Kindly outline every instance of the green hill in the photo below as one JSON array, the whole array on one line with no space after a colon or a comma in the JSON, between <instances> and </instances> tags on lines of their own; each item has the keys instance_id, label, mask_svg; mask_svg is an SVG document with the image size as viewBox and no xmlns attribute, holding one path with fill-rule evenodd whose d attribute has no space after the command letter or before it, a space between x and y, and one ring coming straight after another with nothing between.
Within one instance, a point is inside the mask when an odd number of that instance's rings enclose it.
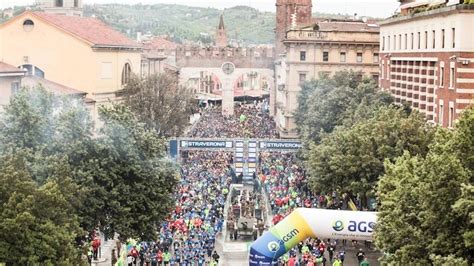
<instances>
[{"instance_id":1,"label":"green hill","mask_svg":"<svg viewBox=\"0 0 474 266\"><path fill-rule=\"evenodd\" d=\"M253 8L245 6L238 6L222 10L211 8L193 7L181 5L165 4L144 5L140 4L133 5L113 4L94 5L85 5L85 16L95 16L103 20L133 38L136 38L136 33L139 32L145 33L150 32L156 35L168 35L177 42L183 42L184 40L199 41L206 43L212 42L215 30L218 24L220 14L224 14L224 20L227 30L229 38L243 41L247 44L270 44L274 42L275 12L262 12ZM333 15L335 14L316 13L312 16L327 18L344 18L349 16L342 14Z\"/></svg>"},{"instance_id":2,"label":"green hill","mask_svg":"<svg viewBox=\"0 0 474 266\"><path fill-rule=\"evenodd\" d=\"M95 16L103 20L117 29L125 33L131 37L135 38L137 32L150 32L156 35L161 35L166 34L179 43L186 40L210 42L218 23L220 14L224 14L224 20L227 30L229 38L243 41L247 43L273 43L274 35L275 15L271 12L261 12L253 8L242 6L221 10L210 8L191 7L180 5L159 4L151 5L131 5L109 4L99 5L87 5L85 8L85 16Z\"/></svg>"}]
</instances>

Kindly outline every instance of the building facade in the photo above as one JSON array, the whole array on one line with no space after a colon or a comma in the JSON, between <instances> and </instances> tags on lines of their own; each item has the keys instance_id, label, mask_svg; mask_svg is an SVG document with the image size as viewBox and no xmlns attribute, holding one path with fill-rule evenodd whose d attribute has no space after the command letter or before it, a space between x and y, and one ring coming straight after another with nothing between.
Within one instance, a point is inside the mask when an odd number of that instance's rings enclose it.
<instances>
[{"instance_id":1,"label":"building facade","mask_svg":"<svg viewBox=\"0 0 474 266\"><path fill-rule=\"evenodd\" d=\"M18 68L0 61L0 112L3 110L3 106L8 105L11 95L15 94L19 90L21 86L21 79L25 76L26 70L20 69Z\"/></svg>"},{"instance_id":2,"label":"building facade","mask_svg":"<svg viewBox=\"0 0 474 266\"><path fill-rule=\"evenodd\" d=\"M381 23L380 38L381 47L380 58L380 87L394 96L397 103L406 104L425 114L428 121L446 127L452 127L461 112L474 102L474 32L472 28L474 24L474 5L465 5L450 1L453 5L430 8L425 11L420 12L419 5L409 4L418 7L418 12L414 13L410 6L403 8L404 12L397 17L385 20Z\"/></svg>"},{"instance_id":3,"label":"building facade","mask_svg":"<svg viewBox=\"0 0 474 266\"><path fill-rule=\"evenodd\" d=\"M116 100L116 92L122 89L129 79L132 73L140 74L142 46L96 19L73 16L58 15L42 12L31 12L27 11L0 25L0 60L6 63L25 70L27 75L35 76L87 93L90 99L97 102L97 106ZM97 109L92 113L93 117L97 117Z\"/></svg>"},{"instance_id":4,"label":"building facade","mask_svg":"<svg viewBox=\"0 0 474 266\"><path fill-rule=\"evenodd\" d=\"M378 82L379 74L379 25L358 21L340 21L328 20L286 31L286 38L282 41L287 53L276 61L276 90L272 93L276 96L271 98L270 108L279 129L280 136L284 138L297 138L296 126L293 115L298 105L297 99L301 88L301 83L308 80L317 78L322 74L331 75L338 71L347 70L360 71L363 75L373 78Z\"/></svg>"},{"instance_id":5,"label":"building facade","mask_svg":"<svg viewBox=\"0 0 474 266\"><path fill-rule=\"evenodd\" d=\"M83 16L83 0L37 0L37 7L46 12L56 14L62 15L77 16Z\"/></svg>"},{"instance_id":6,"label":"building facade","mask_svg":"<svg viewBox=\"0 0 474 266\"><path fill-rule=\"evenodd\" d=\"M11 65L25 69L31 74L86 92L94 98L113 93L123 88L132 73L140 73L141 54L142 50L140 45L96 19L71 16L58 15L39 12L26 12L0 25L0 60Z\"/></svg>"},{"instance_id":7,"label":"building facade","mask_svg":"<svg viewBox=\"0 0 474 266\"><path fill-rule=\"evenodd\" d=\"M95 120L95 101L86 97L87 93L51 81L38 76L29 74L27 70L18 68L0 61L0 112L2 112L5 106L10 102L10 98L19 92L20 88L36 88L40 86L46 90L56 95L66 95L73 98L81 100L91 114L91 118Z\"/></svg>"}]
</instances>

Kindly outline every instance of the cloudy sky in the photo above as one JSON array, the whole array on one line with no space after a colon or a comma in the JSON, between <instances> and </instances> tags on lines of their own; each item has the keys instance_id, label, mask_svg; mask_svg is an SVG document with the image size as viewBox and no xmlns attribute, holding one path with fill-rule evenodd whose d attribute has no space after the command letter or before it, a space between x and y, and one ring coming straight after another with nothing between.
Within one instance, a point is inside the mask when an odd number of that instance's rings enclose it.
<instances>
[{"instance_id":1,"label":"cloudy sky","mask_svg":"<svg viewBox=\"0 0 474 266\"><path fill-rule=\"evenodd\" d=\"M388 17L395 11L399 4L397 0L313 0L313 10L328 13L335 13L352 14L356 13L362 16L384 17ZM213 7L221 9L238 5L244 5L251 6L258 9L268 11L275 11L275 0L83 0L85 4L98 3L120 3L133 4L140 3L147 4L160 3L179 4L206 7ZM4 8L15 5L23 5L35 3L35 0L0 0L0 8Z\"/></svg>"}]
</instances>

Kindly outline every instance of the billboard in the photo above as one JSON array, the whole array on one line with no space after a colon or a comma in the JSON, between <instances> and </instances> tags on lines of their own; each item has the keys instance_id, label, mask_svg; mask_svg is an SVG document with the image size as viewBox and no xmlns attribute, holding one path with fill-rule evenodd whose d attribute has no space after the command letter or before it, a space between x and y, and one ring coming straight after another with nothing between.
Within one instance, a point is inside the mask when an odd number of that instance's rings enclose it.
<instances>
[{"instance_id":1,"label":"billboard","mask_svg":"<svg viewBox=\"0 0 474 266\"><path fill-rule=\"evenodd\" d=\"M260 141L260 149L265 150L298 150L302 148L302 146L301 142L297 141Z\"/></svg>"},{"instance_id":2,"label":"billboard","mask_svg":"<svg viewBox=\"0 0 474 266\"><path fill-rule=\"evenodd\" d=\"M195 148L206 149L216 149L214 148L222 149L226 149L233 148L233 142L231 141L215 140L180 140L180 149L191 149Z\"/></svg>"}]
</instances>

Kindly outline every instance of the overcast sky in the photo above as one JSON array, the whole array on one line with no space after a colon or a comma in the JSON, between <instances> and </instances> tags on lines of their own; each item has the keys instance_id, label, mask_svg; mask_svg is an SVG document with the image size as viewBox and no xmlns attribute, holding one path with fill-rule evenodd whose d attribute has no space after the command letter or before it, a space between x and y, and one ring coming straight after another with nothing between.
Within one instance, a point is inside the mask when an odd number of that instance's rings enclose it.
<instances>
[{"instance_id":1,"label":"overcast sky","mask_svg":"<svg viewBox=\"0 0 474 266\"><path fill-rule=\"evenodd\" d=\"M313 11L318 11L328 13L335 13L352 14L356 13L361 16L384 17L388 17L395 11L399 4L397 0L313 0ZM135 4L140 2L144 4L163 3L174 4L172 3L194 6L222 8L232 7L238 5L247 5L261 10L270 11L275 11L275 4L276 0L83 0L85 4L98 3L118 3ZM4 8L16 5L23 5L35 3L35 0L0 0L0 8Z\"/></svg>"}]
</instances>

